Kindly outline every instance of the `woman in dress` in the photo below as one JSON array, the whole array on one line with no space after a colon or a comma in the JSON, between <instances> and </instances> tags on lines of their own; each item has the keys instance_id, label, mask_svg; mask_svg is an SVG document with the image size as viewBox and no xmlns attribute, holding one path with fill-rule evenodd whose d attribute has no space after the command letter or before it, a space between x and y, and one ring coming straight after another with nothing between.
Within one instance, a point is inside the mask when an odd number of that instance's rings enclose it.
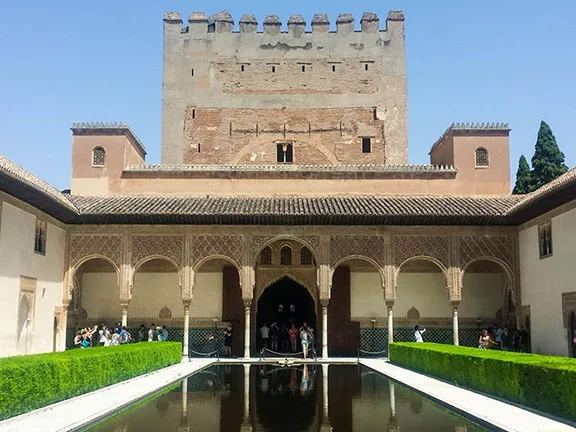
<instances>
[{"instance_id":1,"label":"woman in dress","mask_svg":"<svg viewBox=\"0 0 576 432\"><path fill-rule=\"evenodd\" d=\"M292 352L296 353L297 347L297 341L298 331L293 323L292 326L289 331L289 334Z\"/></svg>"},{"instance_id":2,"label":"woman in dress","mask_svg":"<svg viewBox=\"0 0 576 432\"><path fill-rule=\"evenodd\" d=\"M479 348L484 349L488 349L490 344L490 336L487 330L483 330L481 336L480 334L479 343Z\"/></svg>"},{"instance_id":3,"label":"woman in dress","mask_svg":"<svg viewBox=\"0 0 576 432\"><path fill-rule=\"evenodd\" d=\"M231 356L232 336L232 328L230 324L228 324L228 325L224 332L224 337L225 355L230 357Z\"/></svg>"},{"instance_id":4,"label":"woman in dress","mask_svg":"<svg viewBox=\"0 0 576 432\"><path fill-rule=\"evenodd\" d=\"M309 342L309 336L308 332L306 328L302 327L300 331L301 344L302 346L304 360L305 359L307 358L307 354Z\"/></svg>"}]
</instances>

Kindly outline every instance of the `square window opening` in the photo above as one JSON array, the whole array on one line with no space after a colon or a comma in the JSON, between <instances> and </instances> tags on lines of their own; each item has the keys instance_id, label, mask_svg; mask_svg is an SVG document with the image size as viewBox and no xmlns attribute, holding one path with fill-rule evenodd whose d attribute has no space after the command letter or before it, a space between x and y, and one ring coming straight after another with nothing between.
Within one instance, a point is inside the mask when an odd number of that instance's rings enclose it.
<instances>
[{"instance_id":1,"label":"square window opening","mask_svg":"<svg viewBox=\"0 0 576 432\"><path fill-rule=\"evenodd\" d=\"M362 153L371 153L371 138L369 137L362 137Z\"/></svg>"}]
</instances>

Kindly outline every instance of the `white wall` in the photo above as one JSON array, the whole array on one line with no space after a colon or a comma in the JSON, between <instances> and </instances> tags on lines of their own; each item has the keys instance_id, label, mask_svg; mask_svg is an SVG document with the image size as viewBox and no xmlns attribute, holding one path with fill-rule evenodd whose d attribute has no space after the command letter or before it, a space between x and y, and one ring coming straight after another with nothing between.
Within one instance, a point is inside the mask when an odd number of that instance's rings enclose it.
<instances>
[{"instance_id":1,"label":"white wall","mask_svg":"<svg viewBox=\"0 0 576 432\"><path fill-rule=\"evenodd\" d=\"M444 275L440 273L407 273L401 272L398 277L397 297L393 307L395 317L406 317L408 310L414 307L418 309L422 318L452 317L452 313ZM497 312L503 305L503 286L502 275L498 273L471 273L465 275L464 281L463 296L459 311L460 317L495 317ZM373 272L352 272L350 276L351 280L351 317L364 317L385 318L387 314L379 273Z\"/></svg>"},{"instance_id":2,"label":"white wall","mask_svg":"<svg viewBox=\"0 0 576 432\"><path fill-rule=\"evenodd\" d=\"M564 327L562 319L562 306L561 293L566 292L576 291L576 268L575 264L576 250L576 208L551 219L553 255L540 260L539 255L538 226L532 226L526 229L521 229L519 237L521 289L522 305L529 305L531 318L531 339L533 352L552 355L567 356L569 347L568 332Z\"/></svg>"},{"instance_id":3,"label":"white wall","mask_svg":"<svg viewBox=\"0 0 576 432\"><path fill-rule=\"evenodd\" d=\"M0 293L1 297L0 308L2 315L2 330L0 334L0 356L7 356L16 354L49 352L53 350L53 323L55 306L62 306L64 263L65 231L49 223L47 225L47 242L45 255L35 254L34 249L34 241L36 216L4 202L0 202L2 206L0 226ZM22 341L17 343L17 330L20 284L20 275L37 279L35 302L34 317L28 329L28 344ZM60 345L65 336L60 334Z\"/></svg>"},{"instance_id":4,"label":"white wall","mask_svg":"<svg viewBox=\"0 0 576 432\"><path fill-rule=\"evenodd\" d=\"M179 282L178 273L141 273L137 272L135 276L132 297L128 310L129 319L140 318L158 318L160 310L166 307L171 310L173 318L182 318L184 314ZM82 283L82 306L88 313L88 318L121 318L121 310L116 273L84 273ZM223 272L202 273L196 273L196 278L190 310L191 318L198 317L221 318L222 312Z\"/></svg>"}]
</instances>

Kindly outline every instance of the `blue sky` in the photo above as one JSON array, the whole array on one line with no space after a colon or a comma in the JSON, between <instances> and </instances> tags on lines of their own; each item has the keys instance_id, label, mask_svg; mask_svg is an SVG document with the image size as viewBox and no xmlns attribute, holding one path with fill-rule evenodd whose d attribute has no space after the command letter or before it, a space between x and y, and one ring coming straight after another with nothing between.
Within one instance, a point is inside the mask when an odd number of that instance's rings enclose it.
<instances>
[{"instance_id":1,"label":"blue sky","mask_svg":"<svg viewBox=\"0 0 576 432\"><path fill-rule=\"evenodd\" d=\"M390 9L403 9L406 16L410 163L428 163L428 149L452 122L508 122L511 127L511 176L514 181L518 157L522 153L531 158L540 120L549 122L570 167L576 166L576 47L576 1L567 0L544 3L530 0L484 1L408 1L320 2L316 1L268 2L254 0L250 2L214 1L203 9L208 15L227 8L237 21L243 13L255 13L260 23L267 13L277 13L285 23L292 13L302 14L309 24L314 13L327 13L334 23L339 12L352 12L358 21L364 11L377 12L382 19ZM76 121L127 121L148 149L148 163L160 163L162 51L162 18L165 11L178 11L185 17L204 6L192 1L38 1L22 0L0 2L0 151L0 152L60 189L68 188L70 183L71 122Z\"/></svg>"}]
</instances>

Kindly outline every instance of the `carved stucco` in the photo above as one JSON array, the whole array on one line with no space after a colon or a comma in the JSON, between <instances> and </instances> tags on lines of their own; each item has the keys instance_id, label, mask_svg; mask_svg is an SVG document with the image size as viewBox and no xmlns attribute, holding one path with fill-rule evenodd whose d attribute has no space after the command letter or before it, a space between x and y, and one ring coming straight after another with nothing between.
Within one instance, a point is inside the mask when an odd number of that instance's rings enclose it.
<instances>
[{"instance_id":1,"label":"carved stucco","mask_svg":"<svg viewBox=\"0 0 576 432\"><path fill-rule=\"evenodd\" d=\"M318 292L316 288L316 270L314 269L279 267L276 268L258 269L256 275L256 287L254 296L257 301L264 291L264 290L276 282L285 277L290 279L305 287L308 290L315 302L318 297Z\"/></svg>"},{"instance_id":2,"label":"carved stucco","mask_svg":"<svg viewBox=\"0 0 576 432\"><path fill-rule=\"evenodd\" d=\"M254 262L258 261L260 251L262 250L265 245L270 245L278 241L287 240L307 246L311 251L314 257L318 260L319 258L320 237L315 235L295 236L296 235L278 236L268 235L266 236L253 236L253 240L252 244L253 248Z\"/></svg>"},{"instance_id":3,"label":"carved stucco","mask_svg":"<svg viewBox=\"0 0 576 432\"><path fill-rule=\"evenodd\" d=\"M94 257L101 256L110 260L118 269L122 263L122 240L121 235L100 235L80 234L80 235L70 235L69 256L69 263L72 268L76 268L79 263L89 257Z\"/></svg>"},{"instance_id":4,"label":"carved stucco","mask_svg":"<svg viewBox=\"0 0 576 432\"><path fill-rule=\"evenodd\" d=\"M221 257L229 259L239 270L243 262L243 237L239 235L196 235L191 237L190 254L190 258L195 269L202 264L205 259L212 257Z\"/></svg>"},{"instance_id":5,"label":"carved stucco","mask_svg":"<svg viewBox=\"0 0 576 432\"><path fill-rule=\"evenodd\" d=\"M464 236L460 237L460 267L463 269L473 261L485 258L494 258L498 261L507 265L511 269L515 260L514 258L515 248L515 239L511 236L502 236L480 235L478 236Z\"/></svg>"},{"instance_id":6,"label":"carved stucco","mask_svg":"<svg viewBox=\"0 0 576 432\"><path fill-rule=\"evenodd\" d=\"M427 257L437 261L442 264L446 269L449 265L449 238L445 236L395 236L393 240L394 264L398 267L413 257Z\"/></svg>"},{"instance_id":7,"label":"carved stucco","mask_svg":"<svg viewBox=\"0 0 576 432\"><path fill-rule=\"evenodd\" d=\"M184 238L179 235L170 236L162 235L134 235L132 238L132 250L131 263L133 267L147 258L154 256L163 257L167 258L177 265L179 271L182 267L183 263L184 245Z\"/></svg>"},{"instance_id":8,"label":"carved stucco","mask_svg":"<svg viewBox=\"0 0 576 432\"><path fill-rule=\"evenodd\" d=\"M330 263L333 268L349 257L362 257L367 258L375 263L380 271L384 264L384 241L382 237L373 235L367 236L332 236L330 239Z\"/></svg>"}]
</instances>

